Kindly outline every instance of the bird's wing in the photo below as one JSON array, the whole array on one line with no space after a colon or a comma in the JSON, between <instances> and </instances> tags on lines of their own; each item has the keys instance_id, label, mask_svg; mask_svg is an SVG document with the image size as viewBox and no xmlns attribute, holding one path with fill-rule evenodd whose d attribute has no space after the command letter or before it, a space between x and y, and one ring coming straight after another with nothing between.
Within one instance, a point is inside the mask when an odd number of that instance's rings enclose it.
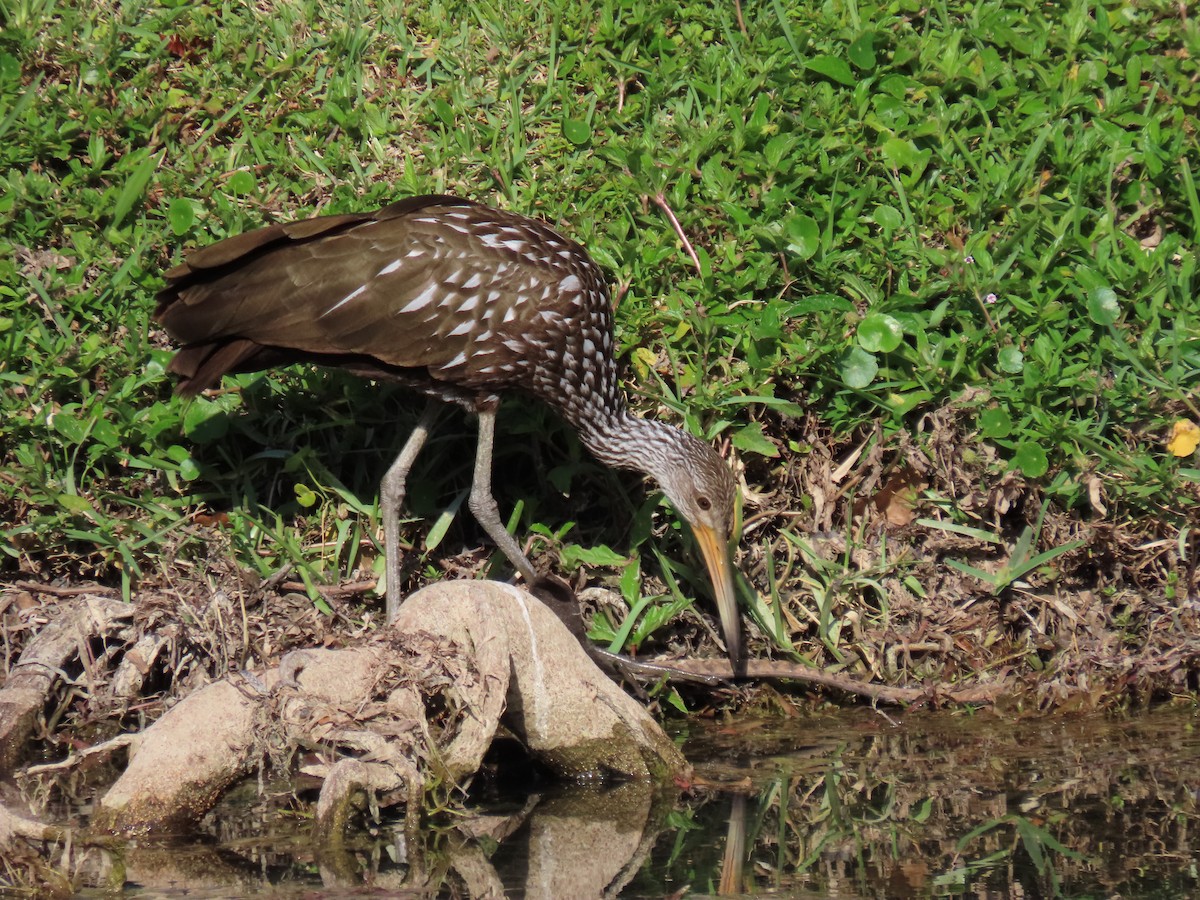
<instances>
[{"instance_id":1,"label":"bird's wing","mask_svg":"<svg viewBox=\"0 0 1200 900\"><path fill-rule=\"evenodd\" d=\"M539 257L528 251L554 233L539 224L452 197L406 200L372 214L322 217L245 233L196 251L168 275L168 285L160 294L156 317L173 337L186 346L239 340L306 353L346 353L363 355L400 367L437 367L462 365L475 341L512 330L552 297L572 271L549 250Z\"/></svg>"}]
</instances>

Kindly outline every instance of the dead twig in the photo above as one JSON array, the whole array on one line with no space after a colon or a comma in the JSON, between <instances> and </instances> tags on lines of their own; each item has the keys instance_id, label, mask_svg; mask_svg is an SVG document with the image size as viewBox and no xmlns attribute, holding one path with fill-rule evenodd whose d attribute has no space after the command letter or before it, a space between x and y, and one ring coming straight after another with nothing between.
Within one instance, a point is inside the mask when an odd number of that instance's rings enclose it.
<instances>
[{"instance_id":1,"label":"dead twig","mask_svg":"<svg viewBox=\"0 0 1200 900\"><path fill-rule=\"evenodd\" d=\"M698 274L702 274L702 267L697 254L665 197L664 193L660 192L653 196L653 202L661 208L671 223L673 228L693 263Z\"/></svg>"},{"instance_id":2,"label":"dead twig","mask_svg":"<svg viewBox=\"0 0 1200 900\"><path fill-rule=\"evenodd\" d=\"M71 754L64 759L57 762L48 763L26 767L17 774L23 777L34 776L51 772L56 772L73 768L92 756L105 755L130 745L138 739L139 735L135 734L122 734L113 738Z\"/></svg>"},{"instance_id":3,"label":"dead twig","mask_svg":"<svg viewBox=\"0 0 1200 900\"><path fill-rule=\"evenodd\" d=\"M0 848L9 849L15 844L17 838L36 843L44 843L54 841L63 841L72 833L70 829L44 823L34 818L21 815L0 804Z\"/></svg>"},{"instance_id":4,"label":"dead twig","mask_svg":"<svg viewBox=\"0 0 1200 900\"><path fill-rule=\"evenodd\" d=\"M912 688L876 684L846 676L827 673L801 664L774 660L752 660L747 662L743 678L751 680L786 680L818 685L880 702L901 705L943 700L960 704L993 702L1005 691L1006 681L966 688L943 689L936 686ZM683 680L711 683L710 679L733 679L735 675L728 660L707 659L703 660L680 660L664 663L642 662L646 673L673 680Z\"/></svg>"}]
</instances>

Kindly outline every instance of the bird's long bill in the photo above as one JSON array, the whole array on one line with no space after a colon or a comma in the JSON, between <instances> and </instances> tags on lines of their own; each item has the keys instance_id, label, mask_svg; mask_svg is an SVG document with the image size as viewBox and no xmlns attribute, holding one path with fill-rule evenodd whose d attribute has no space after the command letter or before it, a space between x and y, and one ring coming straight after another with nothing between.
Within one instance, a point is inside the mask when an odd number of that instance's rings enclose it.
<instances>
[{"instance_id":1,"label":"bird's long bill","mask_svg":"<svg viewBox=\"0 0 1200 900\"><path fill-rule=\"evenodd\" d=\"M727 540L712 529L704 526L696 526L693 530L705 561L713 586L727 651L735 675L741 674L742 654L740 618L737 604L733 569Z\"/></svg>"}]
</instances>

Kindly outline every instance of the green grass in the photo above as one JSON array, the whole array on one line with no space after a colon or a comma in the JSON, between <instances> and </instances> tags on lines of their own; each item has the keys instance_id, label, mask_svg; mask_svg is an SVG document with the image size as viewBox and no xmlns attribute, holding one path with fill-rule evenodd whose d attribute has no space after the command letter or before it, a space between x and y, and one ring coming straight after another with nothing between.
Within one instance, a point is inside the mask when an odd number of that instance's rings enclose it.
<instances>
[{"instance_id":1,"label":"green grass","mask_svg":"<svg viewBox=\"0 0 1200 900\"><path fill-rule=\"evenodd\" d=\"M291 561L317 581L353 568L377 531L376 484L418 406L348 378L293 372L229 379L243 389L186 404L170 396L166 343L147 323L162 272L182 250L273 220L377 206L411 194L449 190L553 221L587 246L618 286L618 341L638 407L667 407L697 432L739 450L752 488L776 492L776 509L806 510L792 474L813 453L813 420L831 447L848 448L872 433L889 452L933 410L954 407L967 468L984 488L1012 472L1065 514L1096 520L1088 479L1100 478L1109 521L1172 536L1197 521L1198 460L1167 454L1163 438L1176 418L1200 419L1200 305L1195 296L1200 28L1173 3L756 2L734 3L326 3L303 0L268 5L4 0L0 59L0 505L5 571L120 580L130 590L172 556L208 553L192 513L227 511L230 547L244 565L266 574ZM654 574L670 607L704 580L651 500L599 470L548 413L510 403L500 426L519 445L537 431L542 468L502 493L501 506L521 508L516 527L571 563L608 563L631 604ZM439 433L447 466L425 461L410 509L432 523L467 486L473 427L448 414ZM779 525L750 538L748 558L781 566ZM949 485L933 482L931 499L962 525ZM761 564L751 578L762 592L778 587ZM679 241L666 210L677 217L699 265ZM406 531L420 550L428 524Z\"/></svg>"}]
</instances>

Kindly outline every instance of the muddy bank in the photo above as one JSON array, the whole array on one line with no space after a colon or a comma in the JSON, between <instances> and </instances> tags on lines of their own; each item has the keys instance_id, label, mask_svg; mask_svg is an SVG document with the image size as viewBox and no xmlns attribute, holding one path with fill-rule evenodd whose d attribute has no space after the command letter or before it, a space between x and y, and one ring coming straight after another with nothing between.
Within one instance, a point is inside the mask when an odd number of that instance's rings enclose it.
<instances>
[{"instance_id":1,"label":"muddy bank","mask_svg":"<svg viewBox=\"0 0 1200 900\"><path fill-rule=\"evenodd\" d=\"M1032 515L1030 489L1009 483L1012 539L992 546L915 519L852 546L827 531L810 537L774 584L799 588L795 594L759 594L747 610L750 662L746 679L732 680L696 610L686 610L639 653L647 670L625 683L634 703L607 678L555 665L540 694L581 686L589 693L581 715L547 717L536 703L499 688L510 668L547 672L537 653L509 654L484 666L491 641L476 641L469 629L504 616L438 611L433 629L408 623L393 633L384 628L368 581L358 578L326 592L327 616L283 577L265 581L246 575L225 555L215 553L198 579L193 562L135 593L129 604L104 586L13 581L0 586L0 619L7 655L0 705L0 762L18 772L17 788L4 798L3 840L22 849L28 879L54 883L53 846L100 847L105 843L44 815L46 798L64 794L101 796L93 824L121 834L148 829L190 830L228 787L270 766L322 785L307 792L320 844L333 848L390 816L401 835L412 835L421 816L462 803L454 787L480 768L501 708L524 718L504 726L536 759L535 767L567 776L596 772L662 777L683 771L668 742L649 736L614 756L609 751L614 732L654 734L652 715L669 715L664 698L698 713L740 709L790 717L830 703L959 710L983 706L1005 715L1113 709L1195 694L1200 686L1200 600L1183 588L1196 574L1181 564L1194 549L1187 542L1134 544L1127 533L1121 565L1066 520ZM921 511L912 494L883 479L874 515L903 518ZM780 557L742 560L754 582L799 544L779 530ZM1159 576L1176 572L1173 592L1128 589L1154 565ZM585 614L620 609L623 601L596 589L586 592ZM610 723L594 715L601 686L627 712ZM206 740L224 748L217 761L172 755ZM455 761L455 738L479 730L466 767ZM407 857L401 884L413 886L429 873ZM158 742L166 756L136 754L126 768L128 746ZM331 873L359 870L339 855L321 863ZM567 635L557 659L579 649ZM472 848L456 864L472 869ZM1047 558L1044 545L1069 548ZM1021 559L1041 561L1015 574ZM661 809L662 796L638 808Z\"/></svg>"},{"instance_id":2,"label":"muddy bank","mask_svg":"<svg viewBox=\"0 0 1200 900\"><path fill-rule=\"evenodd\" d=\"M120 773L114 784L101 789L86 826L56 821L11 790L0 804L0 847L7 857L37 856L36 848L63 841L78 847L112 847L134 838L161 839L189 834L235 783L255 774L300 775L320 785L314 809L312 841L326 853L337 853L365 825L386 816L399 822L398 837L405 846L418 846L418 829L431 798L461 794L479 772L499 733L521 748L527 766L554 780L637 783L656 790L688 775L687 763L646 710L599 669L556 615L539 600L511 585L467 581L431 586L408 599L394 625L333 646L291 650L271 665L240 668L165 702L167 710L144 730L86 744L76 736L65 759L18 768L17 783L63 789L66 779L103 761ZM85 682L101 708L136 710L173 654L153 651L137 628L135 605L85 593L58 607L58 615L27 642L0 694L0 746L11 769L38 749L41 716L56 694ZM143 676L131 685L129 665Z\"/></svg>"}]
</instances>

